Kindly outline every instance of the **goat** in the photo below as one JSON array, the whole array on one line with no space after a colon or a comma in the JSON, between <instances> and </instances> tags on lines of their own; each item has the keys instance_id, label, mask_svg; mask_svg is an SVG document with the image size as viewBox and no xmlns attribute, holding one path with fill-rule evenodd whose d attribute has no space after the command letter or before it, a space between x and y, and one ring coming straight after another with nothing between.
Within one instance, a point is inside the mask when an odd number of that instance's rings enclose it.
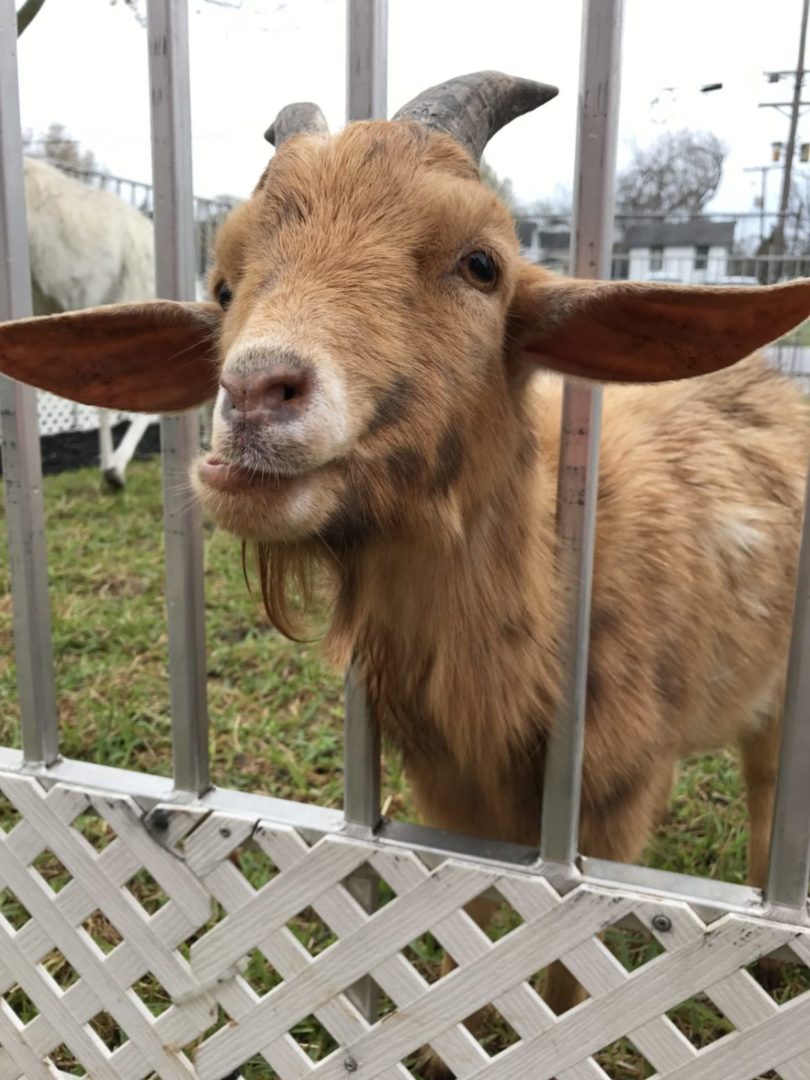
<instances>
[{"instance_id":1,"label":"goat","mask_svg":"<svg viewBox=\"0 0 810 1080\"><path fill-rule=\"evenodd\" d=\"M155 296L154 249L152 223L146 216L112 193L93 188L43 161L28 157L24 161L25 190L34 305L36 314L63 312L117 302L146 300Z\"/></svg>"},{"instance_id":2,"label":"goat","mask_svg":"<svg viewBox=\"0 0 810 1080\"><path fill-rule=\"evenodd\" d=\"M147 217L115 195L91 187L43 161L28 157L23 161L31 273L32 298L34 315L45 315L125 301L140 301L155 297L154 247L152 223ZM103 410L98 411L102 474L111 488L123 487L125 466L150 421L140 417L132 421L119 455L113 455L109 415Z\"/></svg>"},{"instance_id":3,"label":"goat","mask_svg":"<svg viewBox=\"0 0 810 1080\"><path fill-rule=\"evenodd\" d=\"M534 845L540 828L545 746L557 711L560 675L557 645L563 616L554 529L561 381L556 373L619 384L605 392L581 819L582 850L605 859L636 861L668 797L679 757L737 742L742 751L751 813L750 876L761 885L765 871L784 675L808 449L807 407L797 390L754 352L810 314L810 280L750 289L568 280L521 260L512 218L479 180L478 162L488 139L506 122L554 97L555 89L492 72L461 77L423 93L389 121L355 122L333 138L315 105L288 106L268 132L277 149L250 198L233 212L219 234L211 289L217 303L130 305L0 327L0 370L95 405L162 412L191 408L217 394L212 451L195 464L193 483L214 522L257 547L266 607L278 628L293 632L289 594L316 569L326 570L335 599L325 644L335 664L355 660L381 731L400 748L421 813L433 826ZM545 992L557 1011L570 1005L575 990L558 971Z\"/></svg>"}]
</instances>

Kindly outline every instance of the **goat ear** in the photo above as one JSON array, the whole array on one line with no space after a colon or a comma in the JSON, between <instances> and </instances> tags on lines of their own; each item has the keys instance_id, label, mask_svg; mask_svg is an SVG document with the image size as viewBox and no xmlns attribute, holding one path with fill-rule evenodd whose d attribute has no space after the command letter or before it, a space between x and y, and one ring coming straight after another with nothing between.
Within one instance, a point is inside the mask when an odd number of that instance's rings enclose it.
<instances>
[{"instance_id":1,"label":"goat ear","mask_svg":"<svg viewBox=\"0 0 810 1080\"><path fill-rule=\"evenodd\" d=\"M511 313L510 338L517 343L515 351L525 361L574 376L603 381L650 383L702 375L728 366L790 330L810 315L810 278L779 285L747 287L665 285L657 283L591 281L556 278L534 268L519 283Z\"/></svg>"},{"instance_id":2,"label":"goat ear","mask_svg":"<svg viewBox=\"0 0 810 1080\"><path fill-rule=\"evenodd\" d=\"M135 304L119 304L46 317L19 320L0 324L0 372L25 383L87 405L120 410L153 413L182 411L201 404L216 395L218 380L216 358L222 311L214 303L183 303L161 300Z\"/></svg>"}]
</instances>

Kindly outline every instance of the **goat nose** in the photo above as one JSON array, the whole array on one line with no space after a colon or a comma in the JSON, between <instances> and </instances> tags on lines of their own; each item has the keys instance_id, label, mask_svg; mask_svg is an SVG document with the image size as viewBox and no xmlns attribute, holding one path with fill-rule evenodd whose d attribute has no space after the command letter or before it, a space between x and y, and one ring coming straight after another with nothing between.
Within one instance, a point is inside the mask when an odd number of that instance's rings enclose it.
<instances>
[{"instance_id":1,"label":"goat nose","mask_svg":"<svg viewBox=\"0 0 810 1080\"><path fill-rule=\"evenodd\" d=\"M305 406L309 397L311 380L306 370L283 364L278 364L271 367L246 373L227 372L222 375L220 384L225 393L221 409L225 418L232 421L241 416L256 422L268 422L291 418L300 413Z\"/></svg>"}]
</instances>

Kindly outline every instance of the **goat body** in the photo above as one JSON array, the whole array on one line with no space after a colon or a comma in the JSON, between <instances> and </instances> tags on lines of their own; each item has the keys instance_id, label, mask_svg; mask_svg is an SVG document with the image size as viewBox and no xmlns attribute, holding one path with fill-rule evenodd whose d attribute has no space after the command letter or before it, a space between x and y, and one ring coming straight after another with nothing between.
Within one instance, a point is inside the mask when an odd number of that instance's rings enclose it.
<instances>
[{"instance_id":1,"label":"goat body","mask_svg":"<svg viewBox=\"0 0 810 1080\"><path fill-rule=\"evenodd\" d=\"M675 764L682 756L739 742L751 773L775 770L778 716L792 606L806 464L809 446L806 403L788 381L755 356L731 370L662 388L621 387L605 390L583 784L582 845L587 854L634 861L667 803ZM554 525L561 392L558 378L540 375L526 389L524 414L512 438L512 456L486 502L457 534L437 526L395 543L384 538L344 558L337 622L341 642L350 643L365 674L374 714L401 749L421 807L428 821L459 831L534 844L539 836L545 747L560 691L557 647L563 617ZM757 821L752 873L762 879L770 796L751 792Z\"/></svg>"},{"instance_id":2,"label":"goat body","mask_svg":"<svg viewBox=\"0 0 810 1080\"><path fill-rule=\"evenodd\" d=\"M119 303L142 301L156 296L153 221L113 193L93 188L43 161L27 157L23 160L30 259L33 312L40 316ZM109 416L103 411L99 415L102 468L107 483L116 488L124 486L124 470L147 425L146 417L132 420L127 434L113 454ZM202 418L210 424L210 410L207 406Z\"/></svg>"},{"instance_id":3,"label":"goat body","mask_svg":"<svg viewBox=\"0 0 810 1080\"><path fill-rule=\"evenodd\" d=\"M24 162L27 217L35 314L49 314L126 301L141 301L155 296L153 227L148 218L112 193L93 188L43 161L25 157Z\"/></svg>"}]
</instances>

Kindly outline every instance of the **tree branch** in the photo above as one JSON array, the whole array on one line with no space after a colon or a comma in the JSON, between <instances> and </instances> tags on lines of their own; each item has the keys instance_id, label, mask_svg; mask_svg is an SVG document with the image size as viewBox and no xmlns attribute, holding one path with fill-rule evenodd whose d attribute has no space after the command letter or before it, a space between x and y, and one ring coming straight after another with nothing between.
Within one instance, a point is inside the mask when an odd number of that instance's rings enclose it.
<instances>
[{"instance_id":1,"label":"tree branch","mask_svg":"<svg viewBox=\"0 0 810 1080\"><path fill-rule=\"evenodd\" d=\"M22 6L17 12L17 37L19 38L37 15L44 4L46 0L25 0Z\"/></svg>"}]
</instances>

